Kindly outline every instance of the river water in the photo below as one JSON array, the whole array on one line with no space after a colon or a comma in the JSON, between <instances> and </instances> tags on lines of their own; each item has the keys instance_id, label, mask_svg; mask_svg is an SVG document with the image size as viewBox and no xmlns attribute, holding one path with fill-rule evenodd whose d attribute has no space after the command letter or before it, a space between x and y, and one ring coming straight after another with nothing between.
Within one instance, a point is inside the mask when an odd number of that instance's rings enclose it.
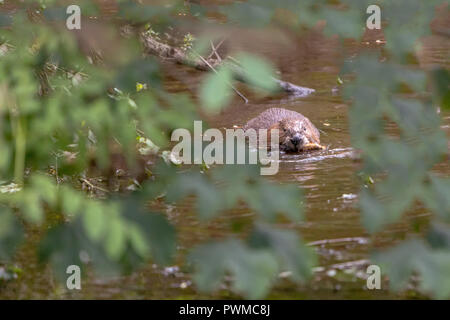
<instances>
[{"instance_id":1,"label":"river water","mask_svg":"<svg viewBox=\"0 0 450 320\"><path fill-rule=\"evenodd\" d=\"M349 105L345 103L335 89L340 66L343 60L352 59L362 49L370 48L374 51L380 50L385 43L381 34L374 32L366 33L362 42L345 41L341 43L337 39L325 37L312 30L288 45L282 42L265 40L256 44L245 45L246 35L239 35L244 39L235 45L265 56L275 63L284 80L315 89L315 93L307 97L297 98L284 95L275 97L262 97L253 94L244 86L237 87L251 100L247 105L236 96L232 105L217 116L208 117L211 127L229 128L235 125L239 126L268 108L279 107L297 111L308 117L321 130L321 143L328 146L328 150L304 155L283 155L280 160L279 172L270 179L280 182L296 184L303 189L305 197L306 222L279 224L284 228L297 230L308 243L314 247L319 256L319 263L312 281L307 285L296 285L284 280L272 292L269 298L322 298L327 299L356 298L412 298L421 296L413 287L399 294L387 290L387 284L383 282L382 291L366 290L366 269L369 264L369 254L375 249L389 246L418 232L417 227L426 222L430 214L426 209L418 205L408 212L403 220L371 238L361 225L360 215L357 205L360 182L357 176L361 163L353 159L348 122ZM179 207L172 207L182 230L182 243L187 246L200 240L224 236L231 219L252 217L252 212L244 209L236 210L226 217L202 227L195 222L195 218L185 220L189 211ZM435 63L449 67L450 44L438 35L424 39L424 48L420 55L419 64L426 69ZM450 112L442 113L442 129L450 133ZM448 177L450 167L448 161L435 166L436 171ZM198 81L193 80L184 86L183 90L196 91ZM390 134L397 134L395 126L391 124L387 129ZM186 70L178 70L173 77L180 79ZM253 33L248 38L258 38Z\"/></svg>"}]
</instances>

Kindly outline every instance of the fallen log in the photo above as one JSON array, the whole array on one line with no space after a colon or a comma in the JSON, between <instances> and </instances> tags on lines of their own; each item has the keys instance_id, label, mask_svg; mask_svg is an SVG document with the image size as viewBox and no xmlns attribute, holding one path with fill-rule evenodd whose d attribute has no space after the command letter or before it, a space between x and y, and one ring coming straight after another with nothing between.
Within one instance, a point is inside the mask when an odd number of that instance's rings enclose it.
<instances>
[{"instance_id":1,"label":"fallen log","mask_svg":"<svg viewBox=\"0 0 450 320\"><path fill-rule=\"evenodd\" d=\"M213 55L204 58L195 54L191 54L183 49L174 47L159 41L150 35L143 33L141 35L141 41L144 47L144 53L147 55L153 55L167 60L171 60L177 63L191 66L199 70L205 71L214 70L221 66L226 66L232 71L234 79L246 83L246 71L236 62L230 59L225 59L213 58ZM306 96L314 92L314 89L299 86L279 79L273 78L274 82L278 86L279 90L295 96L301 97Z\"/></svg>"}]
</instances>

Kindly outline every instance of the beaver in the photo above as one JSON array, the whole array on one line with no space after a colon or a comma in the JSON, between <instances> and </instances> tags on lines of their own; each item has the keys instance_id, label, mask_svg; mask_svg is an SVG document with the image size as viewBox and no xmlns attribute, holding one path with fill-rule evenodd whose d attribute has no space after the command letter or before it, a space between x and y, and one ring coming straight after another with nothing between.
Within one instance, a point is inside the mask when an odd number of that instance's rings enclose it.
<instances>
[{"instance_id":1,"label":"beaver","mask_svg":"<svg viewBox=\"0 0 450 320\"><path fill-rule=\"evenodd\" d=\"M254 129L258 132L259 129L268 129L268 143L270 146L270 131L277 128L279 131L279 138L280 150L287 152L301 152L309 150L321 150L326 148L320 145L320 135L319 131L308 118L297 112L281 108L270 108L254 118L250 120L243 126L243 130Z\"/></svg>"}]
</instances>

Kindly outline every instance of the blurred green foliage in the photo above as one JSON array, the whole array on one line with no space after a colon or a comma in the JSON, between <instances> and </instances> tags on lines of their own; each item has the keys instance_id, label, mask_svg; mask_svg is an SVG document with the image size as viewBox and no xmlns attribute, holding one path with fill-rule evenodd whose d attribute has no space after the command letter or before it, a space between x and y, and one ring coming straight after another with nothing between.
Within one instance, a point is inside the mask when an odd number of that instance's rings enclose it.
<instances>
[{"instance_id":1,"label":"blurred green foliage","mask_svg":"<svg viewBox=\"0 0 450 320\"><path fill-rule=\"evenodd\" d=\"M69 32L62 26L33 21L24 9L31 5L47 19L58 21L58 1L27 1L13 14L0 13L0 37L0 180L17 182L20 191L0 193L0 260L12 259L17 247L23 239L23 225L39 227L44 234L38 251L41 262L51 262L58 277L63 278L67 265L91 266L100 275L132 271L150 259L161 264L169 263L176 253L176 231L164 214L146 210L146 201L161 197L169 204L195 195L194 209L199 219L209 220L243 202L257 213L247 239L230 238L205 242L192 250L188 259L195 269L194 278L199 290L215 290L225 275L232 274L232 289L248 298L265 297L280 271L290 271L296 281L307 281L316 259L295 232L275 228L271 225L281 213L294 222L302 220L301 195L299 186L277 185L261 178L254 166L224 166L207 170L181 168L161 160L154 170L152 178L136 192L120 196L108 194L101 198L93 198L64 178L83 176L94 161L100 168L108 168L115 150L110 142L118 143L130 166L134 166L137 139L147 139L162 149L167 148L169 133L176 128L191 128L194 119L199 119L193 102L187 95L167 93L161 83L162 71L155 59L142 60L138 38L122 39L112 51L125 52L111 67L92 62L94 57L82 50L75 32ZM416 200L422 201L435 215L427 238L409 240L387 251L378 253L373 257L385 266L394 289L401 289L413 271L421 273L423 290L441 298L449 296L449 260L450 187L448 178L429 172L447 153L447 140L440 128L436 105L449 108L448 71L441 69L429 73L410 67L407 62L419 38L429 32L429 25L438 1L338 1L327 1L257 0L221 5L217 9L227 17L227 23L250 27L260 27L271 23L279 10L284 10L294 17L292 28L312 27L321 19L327 19L326 32L346 38L359 38L364 30L367 5L379 3L382 7L389 62L380 62L380 56L364 53L344 66L343 74L350 72L355 81L345 81L345 95L354 102L350 112L351 133L354 146L363 152L365 175L384 174L384 179L370 187L362 187L360 198L362 222L369 232L376 232L399 219ZM150 25L157 30L176 23L176 14L190 11L200 20L207 19L208 7L176 1L166 5L143 5L127 0L120 2L120 18L133 23ZM231 72L225 67L207 76L198 93L205 111L215 112L227 104L231 91ZM261 88L272 89L273 68L261 59L243 53L238 59L247 72L247 81ZM80 1L83 14L89 16L100 12L93 1ZM387 135L385 125L387 118L398 126L401 134L396 139ZM402 96L401 85L405 85L417 95ZM58 176L46 174L48 167L56 164ZM69 162L63 155L68 153L75 155ZM427 83L432 83L432 95L427 90ZM108 27L117 32L112 22Z\"/></svg>"}]
</instances>

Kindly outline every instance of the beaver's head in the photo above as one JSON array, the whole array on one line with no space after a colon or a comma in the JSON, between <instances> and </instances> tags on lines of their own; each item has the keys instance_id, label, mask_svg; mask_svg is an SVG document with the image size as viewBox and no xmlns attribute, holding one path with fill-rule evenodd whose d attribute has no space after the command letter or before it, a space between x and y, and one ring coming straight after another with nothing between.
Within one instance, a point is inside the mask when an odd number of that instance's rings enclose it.
<instances>
[{"instance_id":1,"label":"beaver's head","mask_svg":"<svg viewBox=\"0 0 450 320\"><path fill-rule=\"evenodd\" d=\"M316 130L313 129L308 121L304 119L291 119L287 118L280 121L275 125L271 128L273 129L275 128L279 130L280 149L287 152L301 152L304 146L311 143L320 143Z\"/></svg>"}]
</instances>

